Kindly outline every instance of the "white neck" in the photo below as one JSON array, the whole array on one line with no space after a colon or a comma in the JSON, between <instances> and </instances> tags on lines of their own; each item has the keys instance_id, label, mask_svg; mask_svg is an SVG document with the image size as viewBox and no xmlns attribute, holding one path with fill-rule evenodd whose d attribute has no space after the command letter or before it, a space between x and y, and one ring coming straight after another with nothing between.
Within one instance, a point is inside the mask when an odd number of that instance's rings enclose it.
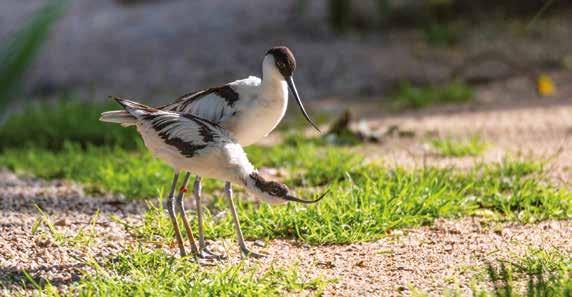
<instances>
[{"instance_id":1,"label":"white neck","mask_svg":"<svg viewBox=\"0 0 572 297\"><path fill-rule=\"evenodd\" d=\"M266 55L264 59L262 65L262 87L265 88L271 87L270 88L282 87L286 82L283 76L280 72L276 66L274 57L270 55Z\"/></svg>"}]
</instances>

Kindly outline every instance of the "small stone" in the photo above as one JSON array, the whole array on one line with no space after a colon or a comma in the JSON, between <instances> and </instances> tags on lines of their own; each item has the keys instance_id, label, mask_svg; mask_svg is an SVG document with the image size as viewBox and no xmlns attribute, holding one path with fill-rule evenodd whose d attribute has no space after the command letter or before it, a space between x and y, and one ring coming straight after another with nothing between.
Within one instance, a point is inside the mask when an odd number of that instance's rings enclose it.
<instances>
[{"instance_id":1,"label":"small stone","mask_svg":"<svg viewBox=\"0 0 572 297\"><path fill-rule=\"evenodd\" d=\"M255 242L254 240L254 245L260 247L265 247L267 246L265 242L261 240L256 240Z\"/></svg>"},{"instance_id":2,"label":"small stone","mask_svg":"<svg viewBox=\"0 0 572 297\"><path fill-rule=\"evenodd\" d=\"M356 265L358 267L362 267L362 268L366 267L364 260L361 260L357 262Z\"/></svg>"},{"instance_id":3,"label":"small stone","mask_svg":"<svg viewBox=\"0 0 572 297\"><path fill-rule=\"evenodd\" d=\"M65 218L59 220L54 223L55 226L65 226L69 225L69 221Z\"/></svg>"}]
</instances>

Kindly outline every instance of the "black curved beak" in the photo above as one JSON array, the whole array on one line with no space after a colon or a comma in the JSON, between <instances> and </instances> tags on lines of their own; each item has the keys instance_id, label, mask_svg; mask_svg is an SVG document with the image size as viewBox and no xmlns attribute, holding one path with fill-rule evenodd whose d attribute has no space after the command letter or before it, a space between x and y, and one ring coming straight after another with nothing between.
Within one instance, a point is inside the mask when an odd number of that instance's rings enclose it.
<instances>
[{"instance_id":1,"label":"black curved beak","mask_svg":"<svg viewBox=\"0 0 572 297\"><path fill-rule=\"evenodd\" d=\"M298 93L294 83L293 76L286 77L286 81L290 90L292 93L300 109L304 116L307 120L317 131L321 133L321 132L315 123L311 120L304 107Z\"/></svg>"},{"instance_id":2,"label":"black curved beak","mask_svg":"<svg viewBox=\"0 0 572 297\"><path fill-rule=\"evenodd\" d=\"M327 191L320 195L317 199L313 200L307 200L298 198L294 196L288 195L281 197L282 198L289 201L297 202L307 204L311 204L316 203L323 199L329 192L329 190L327 190Z\"/></svg>"}]
</instances>

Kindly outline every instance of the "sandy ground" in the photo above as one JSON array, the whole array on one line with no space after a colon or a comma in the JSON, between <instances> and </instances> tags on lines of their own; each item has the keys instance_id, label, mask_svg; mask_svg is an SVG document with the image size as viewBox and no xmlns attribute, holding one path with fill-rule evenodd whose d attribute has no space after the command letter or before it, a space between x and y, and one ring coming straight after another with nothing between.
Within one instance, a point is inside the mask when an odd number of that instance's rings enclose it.
<instances>
[{"instance_id":1,"label":"sandy ground","mask_svg":"<svg viewBox=\"0 0 572 297\"><path fill-rule=\"evenodd\" d=\"M271 265L288 267L298 265L301 275L308 278L318 276L336 281L329 284L325 292L325 296L376 295L409 295L414 287L438 297L446 288L454 288L457 282L464 295L470 295L469 282L487 263L525 253L528 248L535 247L546 249L556 248L563 252L572 252L572 221L551 221L528 225L488 223L476 218L467 218L458 220L438 220L433 226L395 231L383 239L375 242L346 245L322 246L311 246L288 240L271 240L265 248L256 247L251 241L250 245L269 254L264 260L251 260L262 265L262 270ZM64 288L80 278L86 266L82 259L90 257L106 257L136 242L120 224L108 219L113 214L135 224L140 221L144 208L142 203L117 204L112 198L92 198L83 196L80 188L71 184L19 178L8 172L1 172L3 190L0 197L2 204L0 251L0 280L5 287L2 293L9 295L19 288L17 284L23 277L23 272L27 271L36 278L44 278L60 288ZM41 232L32 235L33 225L40 216L35 204L44 210L59 233L73 236L81 232L95 232L91 243L77 245L59 244L50 236L46 236L46 227L40 227ZM226 265L240 261L235 244L230 239L216 242L225 248L231 256ZM167 252L177 255L177 249L173 245ZM150 243L147 248L155 248Z\"/></svg>"},{"instance_id":2,"label":"sandy ground","mask_svg":"<svg viewBox=\"0 0 572 297\"><path fill-rule=\"evenodd\" d=\"M549 221L536 224L520 225L511 223L495 224L475 218L466 218L457 220L439 220L432 226L397 231L376 242L334 246L310 246L287 240L273 240L262 250L271 256L261 261L264 268L271 263L280 266L298 265L302 276L309 277L321 275L328 279L338 279L327 286L325 296L376 295L410 295L413 287L438 297L448 288L460 283L462 295L470 295L468 284L483 268L486 263L523 254L530 246L545 249L556 248L565 253L572 252L572 221ZM362 105L352 105L357 114L368 120L371 127L380 131L396 125L401 131L414 131L414 137L387 137L379 144L370 144L361 149L371 159L382 158L389 164L414 167L425 165L468 167L480 161L491 162L498 161L507 156L522 155L549 160L548 165L551 178L568 186L572 172L572 155L569 144L572 133L572 87L567 87L565 81L572 79L568 73L554 75L560 86L558 95L552 98L534 98L525 83L516 79L480 92L476 101L463 106L431 108L423 111L395 115L369 102ZM79 279L86 266L82 260L88 256L103 257L119 251L137 241L122 226L109 218L114 215L135 224L141 221L145 207L143 202L120 203L114 197L86 197L79 185L58 181L50 182L16 176L8 171L0 171L0 282L4 288L0 294L9 295L19 288L18 284L26 270L37 278L45 278L62 289ZM491 146L483 156L468 158L445 158L435 155L426 144L429 138L439 136L463 137L479 133ZM76 246L59 244L50 236L46 236L46 226L40 227L43 231L32 234L33 227L41 216L36 205L47 214L59 233L75 236L80 232L94 232L97 236L89 243ZM230 263L239 261L235 244L231 239L216 242L231 254ZM339 110L340 100L333 100L319 102L321 109L328 110L333 106ZM168 251L176 256L176 249L173 245ZM510 98L498 95L504 93L511 94ZM156 248L151 243L147 248Z\"/></svg>"},{"instance_id":3,"label":"sandy ground","mask_svg":"<svg viewBox=\"0 0 572 297\"><path fill-rule=\"evenodd\" d=\"M525 78L519 77L479 89L473 102L461 105L431 107L423 110L396 113L389 110L379 102L364 101L357 104L353 101L345 98L332 98L312 105L313 108L335 113L347 108L352 111L356 119L365 119L373 131L385 132L391 127L396 127L398 131L412 133L413 137L401 137L396 135L383 137L381 143L371 144L360 147L358 151L366 154L369 160L384 160L389 166L418 167L427 165L436 166L454 166L458 168L466 168L474 166L478 162L498 162L507 157L531 157L548 161L549 173L556 181L568 185L572 178L572 152L570 148L572 140L572 86L567 82L572 81L572 73L568 72L552 73L553 78L558 86L558 93L551 97L540 97L535 94L534 84ZM483 155L476 157L441 157L428 144L431 139L440 138L467 139L476 134L489 145Z\"/></svg>"}]
</instances>

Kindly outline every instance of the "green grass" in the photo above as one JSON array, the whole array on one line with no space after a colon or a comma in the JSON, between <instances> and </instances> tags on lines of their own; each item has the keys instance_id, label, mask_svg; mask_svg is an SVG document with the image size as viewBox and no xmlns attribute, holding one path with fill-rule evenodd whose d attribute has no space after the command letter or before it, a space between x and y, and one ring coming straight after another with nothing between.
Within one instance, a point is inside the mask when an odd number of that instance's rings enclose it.
<instances>
[{"instance_id":1,"label":"green grass","mask_svg":"<svg viewBox=\"0 0 572 297\"><path fill-rule=\"evenodd\" d=\"M241 262L237 264L212 267L203 267L188 258L180 258L167 255L161 250L149 250L139 247L131 247L118 254L99 261L92 259L85 260L88 265L94 272L86 273L79 282L73 284L66 291L65 295L60 294L50 283L40 285L41 281L28 275L27 281L41 291L43 296L282 296L286 294L305 292L313 292L319 295L330 280L319 277L306 279L299 274L296 266L288 267L276 267L272 266L262 269L259 265L246 262Z\"/></svg>"},{"instance_id":2,"label":"green grass","mask_svg":"<svg viewBox=\"0 0 572 297\"><path fill-rule=\"evenodd\" d=\"M93 103L86 103L66 101L61 101L54 104L41 104L31 105L24 109L21 114L10 117L0 128L0 151L11 148L18 149L26 148L47 149L54 151L63 149L67 141L86 147L90 145L97 146L107 146L112 147L116 146L128 149L134 149L140 146L142 142L134 129L123 128L118 125L100 122L98 119L101 112L108 110L118 109L117 104L108 104L104 105Z\"/></svg>"},{"instance_id":3,"label":"green grass","mask_svg":"<svg viewBox=\"0 0 572 297\"><path fill-rule=\"evenodd\" d=\"M351 147L329 146L319 139L310 139L297 136L288 136L283 145L262 148L253 146L246 149L249 157L256 167L284 168L287 173L284 182L303 196L309 196L327 188L331 190L327 198L315 206L291 205L273 207L263 204L259 206L243 202L239 203L240 215L247 238L296 238L312 244L345 243L373 240L381 237L389 230L431 223L437 217L457 217L474 214L489 215L495 219L531 222L552 218L572 218L572 193L551 184L544 176L543 164L535 161L508 159L498 164L478 165L467 171L450 168L390 169L380 163L366 163L361 155L355 154ZM46 122L53 123L62 129L53 129L52 138L35 137L37 133L17 133L0 141L4 144L21 134L17 143L29 144L18 147L6 145L0 157L0 165L22 174L29 174L48 179L67 179L83 183L89 192L111 192L124 195L131 199L160 197L170 183L173 171L161 161L155 159L141 146L133 128L118 128L117 132L111 132L117 126L102 124L95 120L102 107L86 106L82 116L62 117L70 110L80 109L79 105L60 104L58 113L47 109L12 118L6 125L22 132L31 124L24 120L47 118ZM216 223L208 213L206 234L213 239L233 235L231 219L227 217ZM205 195L215 195L211 209L227 209L220 195L223 183L205 179ZM139 236L156 235L172 239L170 225L166 223L139 232ZM151 225L166 219L165 211L151 209L146 222ZM238 198L244 198L245 194L237 189ZM81 117L94 119L82 124Z\"/></svg>"},{"instance_id":4,"label":"green grass","mask_svg":"<svg viewBox=\"0 0 572 297\"><path fill-rule=\"evenodd\" d=\"M521 296L572 296L572 254L570 251L531 249L526 255L520 257L516 256L512 259L508 261L501 261L496 264L489 264L486 273L488 282L493 283L493 290L482 289L483 286L473 286L474 296L500 296L504 297Z\"/></svg>"},{"instance_id":5,"label":"green grass","mask_svg":"<svg viewBox=\"0 0 572 297\"><path fill-rule=\"evenodd\" d=\"M572 219L572 192L552 184L545 176L544 163L525 159L507 159L495 164L478 164L467 170L428 167L415 169L389 168L380 162L367 162L350 147L325 145L324 139L305 138L292 134L286 137L283 144L271 147L249 147L246 152L257 167L267 166L286 169L285 183L305 197L327 188L331 190L327 198L315 205L296 205L272 206L245 202L245 193L237 190L239 214L245 236L250 239L292 238L312 244L341 244L379 239L390 230L428 224L439 217L452 218L470 215L486 216L496 220L511 220L521 222L533 222L549 219ZM171 169L153 157L141 146L133 128L123 128L97 122L98 113L108 108L94 105L60 103L54 107L39 108L14 117L2 128L0 165L22 174L29 174L48 179L66 179L81 182L89 192L114 192L132 199L162 197L171 180ZM263 269L243 264L204 269L184 259L173 258L159 250L151 251L138 247L131 247L115 257L104 259L102 263L88 262L95 272L88 274L70 288L69 294L82 296L105 295L147 295L151 296L202 295L279 295L308 290L319 292L327 282L320 278L305 280L296 272L296 267ZM173 245L173 231L165 210L157 200L149 200L149 206L140 225L124 224L140 243L148 242ZM232 237L234 233L231 218L227 216L216 221L207 209L204 229L208 238ZM78 246L90 245L94 233L87 228L73 237L51 231L57 243ZM228 209L220 195L223 183L206 179L205 195L214 195L215 199L208 209L214 210ZM446 146L448 151L460 151L464 154L481 145L481 140L464 146L450 140ZM54 224L43 213L31 231L36 232L41 224L49 227ZM58 294L49 284L41 287L47 296ZM37 119L46 124L38 128L33 124ZM531 268L533 264L520 265Z\"/></svg>"},{"instance_id":6,"label":"green grass","mask_svg":"<svg viewBox=\"0 0 572 297\"><path fill-rule=\"evenodd\" d=\"M449 137L447 138L439 138L431 140L430 144L437 154L444 157L454 157L475 156L479 156L483 154L489 145L478 135L475 135L467 139L454 139Z\"/></svg>"},{"instance_id":7,"label":"green grass","mask_svg":"<svg viewBox=\"0 0 572 297\"><path fill-rule=\"evenodd\" d=\"M251 159L259 166L284 167L292 174L284 181L304 196L311 196L315 187L330 188L331 192L320 204L309 206L291 204L284 206L254 205L250 203L239 202L240 215L246 238L296 238L312 244L343 243L372 240L382 237L388 230L430 223L437 217L456 217L474 214L489 214L495 218L531 222L552 218L572 218L572 194L568 191L551 185L543 177L543 163L519 160L506 160L500 164L479 165L468 171L459 171L452 168L440 169L431 167L414 170L397 169L391 170L380 164L367 164L349 149L336 147L324 148L309 142L296 146L254 147L249 149ZM171 176L171 170L145 152L127 152L120 149L98 148L92 147L84 151L69 144L62 152L53 152L42 150L8 150L0 158L0 166L6 166L18 172L26 172L46 178L64 178L80 181L102 190L115 191L133 198L158 196L162 188L168 186ZM207 213L206 234L213 239L233 235L232 223L229 216L216 224ZM165 211L155 210L147 221L156 229L144 233L172 239ZM215 195L214 209L227 209L222 198ZM210 182L205 191L212 195L212 189L223 184ZM244 198L244 193L238 192L239 197ZM159 224L162 219L166 224Z\"/></svg>"},{"instance_id":8,"label":"green grass","mask_svg":"<svg viewBox=\"0 0 572 297\"><path fill-rule=\"evenodd\" d=\"M414 86L410 83L404 82L399 87L396 93L392 97L392 105L394 109L421 108L433 105L442 104L461 103L466 102L472 99L474 92L471 87L461 82L451 82L445 85L433 86Z\"/></svg>"},{"instance_id":9,"label":"green grass","mask_svg":"<svg viewBox=\"0 0 572 297\"><path fill-rule=\"evenodd\" d=\"M488 263L485 267L474 267L477 273L472 278L468 285L472 292L472 296L485 297L491 296L500 297L540 296L563 297L572 296L572 251L553 248L549 249L529 248L524 256L513 255L507 260L499 259L492 263ZM466 296L457 281L453 286L444 290L442 296ZM413 296L428 296L426 292L413 287Z\"/></svg>"}]
</instances>

